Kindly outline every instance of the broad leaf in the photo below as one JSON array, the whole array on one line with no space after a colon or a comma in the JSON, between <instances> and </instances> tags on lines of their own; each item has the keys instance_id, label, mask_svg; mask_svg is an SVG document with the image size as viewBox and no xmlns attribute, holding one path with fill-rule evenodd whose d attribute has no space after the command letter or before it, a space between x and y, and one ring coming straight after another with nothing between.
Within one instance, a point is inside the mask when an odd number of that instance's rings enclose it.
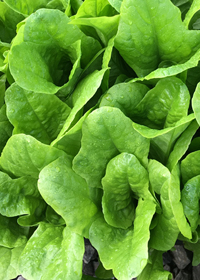
<instances>
[{"instance_id":1,"label":"broad leaf","mask_svg":"<svg viewBox=\"0 0 200 280\"><path fill-rule=\"evenodd\" d=\"M1 167L7 172L13 174L17 177L25 176L28 175L33 177L37 179L40 171L48 164L56 159L61 156L66 155L64 152L55 148L41 143L31 136L26 135L22 134L17 134L10 137L2 153L0 160Z\"/></svg>"},{"instance_id":2,"label":"broad leaf","mask_svg":"<svg viewBox=\"0 0 200 280\"><path fill-rule=\"evenodd\" d=\"M120 280L125 280L130 279L139 275L147 264L148 256L148 243L150 234L149 231L150 224L155 211L155 205L152 201L139 199L138 205L136 209L136 213L134 223L134 228L130 228L126 230L115 228L110 226L105 222L103 218L100 218L93 223L90 232L90 239L92 244L98 251L101 260L103 264L106 269L112 269L115 276Z\"/></svg>"},{"instance_id":3,"label":"broad leaf","mask_svg":"<svg viewBox=\"0 0 200 280\"><path fill-rule=\"evenodd\" d=\"M191 57L199 48L199 44L200 32L197 31L187 30L181 19L181 14L178 8L173 5L171 1L167 0L160 2L157 0L147 0L143 1L135 0L124 0L122 4L120 12L121 17L117 36L115 40L115 45L126 62L134 69L138 76L144 76L156 69L161 61L169 60L178 63L182 63L191 58Z\"/></svg>"},{"instance_id":4,"label":"broad leaf","mask_svg":"<svg viewBox=\"0 0 200 280\"><path fill-rule=\"evenodd\" d=\"M118 108L103 107L94 111L88 116L83 125L82 130L83 135L81 148L73 162L73 169L88 182L89 187L93 187L102 188L101 180L105 172L107 163L115 156L120 153L127 152L135 155L141 163L142 165L147 166L147 157L149 150L149 141L143 137L133 129L131 120L124 116L124 115Z\"/></svg>"},{"instance_id":5,"label":"broad leaf","mask_svg":"<svg viewBox=\"0 0 200 280\"><path fill-rule=\"evenodd\" d=\"M7 115L10 121L14 127L13 134L17 134L22 133L30 135L34 137L41 142L46 144L50 144L57 136L62 128L71 110L66 104L53 95L45 94L38 93L24 90L15 83L10 86L6 92L6 97L5 99L7 111Z\"/></svg>"},{"instance_id":6,"label":"broad leaf","mask_svg":"<svg viewBox=\"0 0 200 280\"><path fill-rule=\"evenodd\" d=\"M38 186L40 192L44 199L57 213L63 217L68 227L70 227L73 231L86 237L88 237L88 231L91 224L98 214L98 210L95 204L91 201L88 187L84 179L75 173L71 168L71 163L64 158L59 158L59 159L46 166L41 172L39 177Z\"/></svg>"},{"instance_id":7,"label":"broad leaf","mask_svg":"<svg viewBox=\"0 0 200 280\"><path fill-rule=\"evenodd\" d=\"M82 270L82 261L84 250L84 243L83 238L76 234L71 232L68 227L64 228L63 226L57 227L51 224L41 223L40 225L29 240L20 258L20 270L22 275L29 280L33 280L38 279L38 280L57 279L63 280L67 279L77 280L81 280Z\"/></svg>"}]
</instances>

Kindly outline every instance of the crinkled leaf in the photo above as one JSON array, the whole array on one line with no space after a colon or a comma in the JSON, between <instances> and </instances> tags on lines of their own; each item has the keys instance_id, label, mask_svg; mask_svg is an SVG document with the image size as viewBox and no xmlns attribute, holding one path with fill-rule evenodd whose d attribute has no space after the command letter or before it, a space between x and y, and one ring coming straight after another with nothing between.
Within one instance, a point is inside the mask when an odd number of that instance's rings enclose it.
<instances>
[{"instance_id":1,"label":"crinkled leaf","mask_svg":"<svg viewBox=\"0 0 200 280\"><path fill-rule=\"evenodd\" d=\"M134 110L135 108L145 95L149 89L146 85L141 84L137 83L120 83L115 85L108 89L108 90L101 100L100 107L107 106L119 108L127 117L132 118L133 113L134 115Z\"/></svg>"},{"instance_id":2,"label":"crinkled leaf","mask_svg":"<svg viewBox=\"0 0 200 280\"><path fill-rule=\"evenodd\" d=\"M125 229L131 226L134 220L135 209L135 205L134 198L138 199L141 198L145 199L154 200L153 197L149 191L149 183L148 174L146 170L140 163L134 155L126 153L122 153L115 157L107 163L106 173L102 180L103 190L104 192L102 200L103 211L106 222L110 225L114 227L121 228Z\"/></svg>"},{"instance_id":3,"label":"crinkled leaf","mask_svg":"<svg viewBox=\"0 0 200 280\"><path fill-rule=\"evenodd\" d=\"M27 237L29 229L28 228L24 228L18 225L17 220L17 218L13 217L14 218L9 218L0 214L0 246L11 248L18 247L24 245L27 241Z\"/></svg>"},{"instance_id":4,"label":"crinkled leaf","mask_svg":"<svg viewBox=\"0 0 200 280\"><path fill-rule=\"evenodd\" d=\"M101 180L104 175L107 163L116 155L123 152L134 154L145 167L147 164L147 158L149 150L149 141L143 137L133 129L131 120L126 117L118 108L105 107L101 107L90 114L83 124L82 131L83 134L81 148L74 160L73 165L73 169L81 176L86 179L89 187L93 187L102 188L101 184Z\"/></svg>"},{"instance_id":5,"label":"crinkled leaf","mask_svg":"<svg viewBox=\"0 0 200 280\"><path fill-rule=\"evenodd\" d=\"M24 248L24 244L23 246L13 248L9 249L11 248L0 247L0 280L10 279L14 279L15 278L20 274L18 266L19 258Z\"/></svg>"},{"instance_id":6,"label":"crinkled leaf","mask_svg":"<svg viewBox=\"0 0 200 280\"><path fill-rule=\"evenodd\" d=\"M122 4L120 12L121 17L118 32L115 41L115 45L126 62L134 69L138 76L144 76L156 69L161 61L169 60L178 63L182 63L191 58L191 56L199 49L199 44L200 32L197 31L187 30L181 19L181 14L178 8L172 4L170 0L165 0L161 2L157 0L147 0L143 1L135 0L124 0Z\"/></svg>"},{"instance_id":7,"label":"crinkled leaf","mask_svg":"<svg viewBox=\"0 0 200 280\"><path fill-rule=\"evenodd\" d=\"M191 226L192 231L193 231L197 228L199 220L199 209L200 189L200 175L198 175L187 181L187 183L185 184L181 194L181 201L183 205L184 213L186 216Z\"/></svg>"},{"instance_id":8,"label":"crinkled leaf","mask_svg":"<svg viewBox=\"0 0 200 280\"><path fill-rule=\"evenodd\" d=\"M17 134L10 137L2 153L0 160L1 167L6 171L13 174L18 177L24 176L28 175L34 178L38 178L39 172L47 165L61 156L66 155L64 152L55 148L41 143L31 136L22 134Z\"/></svg>"},{"instance_id":9,"label":"crinkled leaf","mask_svg":"<svg viewBox=\"0 0 200 280\"><path fill-rule=\"evenodd\" d=\"M155 211L155 205L153 201L139 199L139 202L136 211L135 219L134 224L134 229L130 228L126 230L115 228L110 226L105 222L103 218L97 219L92 225L90 232L90 239L92 244L97 250L99 254L101 260L103 264L106 269L112 269L115 276L120 280L125 280L130 279L139 275L147 264L148 256L148 243L150 235L149 230L150 224Z\"/></svg>"},{"instance_id":10,"label":"crinkled leaf","mask_svg":"<svg viewBox=\"0 0 200 280\"><path fill-rule=\"evenodd\" d=\"M184 83L179 79L175 77L170 77L159 80L155 87L147 92L147 93L137 106L134 109L132 118L134 121L147 126L160 129L175 126L178 121L182 118L187 116L190 100L190 95L188 90Z\"/></svg>"},{"instance_id":11,"label":"crinkled leaf","mask_svg":"<svg viewBox=\"0 0 200 280\"><path fill-rule=\"evenodd\" d=\"M89 190L87 185L84 179L75 173L70 166L70 162L64 158L60 158L45 167L41 172L39 176L38 187L40 192L44 199L57 213L63 217L66 223L73 231L86 237L88 237L88 231L91 224L95 218L98 214L98 210L95 204L91 200L89 194Z\"/></svg>"},{"instance_id":12,"label":"crinkled leaf","mask_svg":"<svg viewBox=\"0 0 200 280\"><path fill-rule=\"evenodd\" d=\"M20 257L20 270L22 275L26 278L30 280L39 279L37 280L57 279L64 280L68 279L77 280L81 280L82 272L82 261L84 250L84 242L82 237L70 231L69 228L60 226L61 227L55 227L54 225L43 223L41 223L37 230L34 233L27 243L26 247Z\"/></svg>"},{"instance_id":13,"label":"crinkled leaf","mask_svg":"<svg viewBox=\"0 0 200 280\"><path fill-rule=\"evenodd\" d=\"M172 279L172 275L169 271L165 271L163 268L163 260L162 256L163 252L158 251L154 250L151 255L150 257L151 263L148 263L142 272L137 279L140 280L165 280Z\"/></svg>"},{"instance_id":14,"label":"crinkled leaf","mask_svg":"<svg viewBox=\"0 0 200 280\"><path fill-rule=\"evenodd\" d=\"M71 110L65 103L58 99L58 97L53 95L37 93L35 92L27 91L21 88L14 82L7 90L5 99L7 111L7 115L10 121L14 127L13 134L17 134L22 133L28 134L34 137L42 143L49 144L56 138L68 116Z\"/></svg>"},{"instance_id":15,"label":"crinkled leaf","mask_svg":"<svg viewBox=\"0 0 200 280\"><path fill-rule=\"evenodd\" d=\"M96 53L100 50L100 46L98 42L92 38L87 36L80 31L78 27L69 24L70 19L65 14L58 10L44 9L40 9L27 18L24 28L23 25L19 30L23 27L22 39L20 42L13 45L9 54L9 64L11 72L16 82L22 87L28 90L39 92L55 94L60 89L64 88L69 92L77 81L81 72L80 67L80 57L82 60L83 67L87 65ZM20 31L15 40L19 37L21 33ZM83 49L83 55L81 56L81 49Z\"/></svg>"},{"instance_id":16,"label":"crinkled leaf","mask_svg":"<svg viewBox=\"0 0 200 280\"><path fill-rule=\"evenodd\" d=\"M185 159L182 160L181 165L181 173L183 184L184 184L190 179L196 176L200 175L200 160L199 162L200 154L200 150L193 152L187 155Z\"/></svg>"}]
</instances>

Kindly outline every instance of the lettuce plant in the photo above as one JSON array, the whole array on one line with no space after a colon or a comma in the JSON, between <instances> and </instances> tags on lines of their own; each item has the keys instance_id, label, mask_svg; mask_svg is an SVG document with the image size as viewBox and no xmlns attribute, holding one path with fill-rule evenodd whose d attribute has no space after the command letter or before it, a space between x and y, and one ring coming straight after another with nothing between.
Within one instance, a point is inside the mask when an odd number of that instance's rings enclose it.
<instances>
[{"instance_id":1,"label":"lettuce plant","mask_svg":"<svg viewBox=\"0 0 200 280\"><path fill-rule=\"evenodd\" d=\"M52 279L89 280L94 278L82 273L82 263L84 252L84 238L89 239L98 254L99 264L95 279L107 279L130 280L135 277L139 280L172 279L172 274L163 269L162 254L173 249L177 239L183 241L186 248L194 252L193 265L200 264L200 229L199 225L200 173L199 155L200 151L199 127L200 123L200 77L199 72L200 50L200 1L154 0L62 0L24 1L2 0L0 6L0 200L0 279L9 280L21 274L29 280Z\"/></svg>"}]
</instances>

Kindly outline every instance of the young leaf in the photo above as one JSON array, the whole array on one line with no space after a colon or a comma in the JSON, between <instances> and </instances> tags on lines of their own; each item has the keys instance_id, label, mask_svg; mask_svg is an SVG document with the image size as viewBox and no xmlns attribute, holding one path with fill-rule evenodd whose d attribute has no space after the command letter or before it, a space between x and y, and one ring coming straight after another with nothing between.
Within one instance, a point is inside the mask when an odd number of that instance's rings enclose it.
<instances>
[{"instance_id":1,"label":"young leaf","mask_svg":"<svg viewBox=\"0 0 200 280\"><path fill-rule=\"evenodd\" d=\"M102 183L104 192L102 200L103 211L106 222L110 225L114 227L121 228L125 229L131 226L134 220L135 208L135 204L133 198L141 198L145 199L154 200L153 197L149 191L149 183L148 174L146 170L140 163L134 155L126 153L122 153L110 160L108 164L106 169L106 173L102 180Z\"/></svg>"}]
</instances>

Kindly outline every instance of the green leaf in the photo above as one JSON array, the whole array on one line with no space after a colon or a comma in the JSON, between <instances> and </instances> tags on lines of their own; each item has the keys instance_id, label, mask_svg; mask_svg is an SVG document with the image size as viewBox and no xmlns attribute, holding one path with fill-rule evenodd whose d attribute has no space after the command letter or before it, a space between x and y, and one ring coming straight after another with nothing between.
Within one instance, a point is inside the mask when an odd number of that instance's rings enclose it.
<instances>
[{"instance_id":1,"label":"green leaf","mask_svg":"<svg viewBox=\"0 0 200 280\"><path fill-rule=\"evenodd\" d=\"M134 229L130 228L126 230L115 228L110 226L105 222L103 218L96 220L92 225L90 231L90 240L92 244L97 250L99 254L102 263L106 269L112 269L115 276L116 277L121 280L125 280L130 279L139 275L147 264L148 256L148 251L149 231L150 223L155 211L155 205L152 201L146 200L142 200L140 197L136 212L134 224Z\"/></svg>"},{"instance_id":2,"label":"green leaf","mask_svg":"<svg viewBox=\"0 0 200 280\"><path fill-rule=\"evenodd\" d=\"M31 136L26 135L22 134L17 134L10 137L1 155L0 162L2 168L7 172L13 174L17 177L25 176L27 175L37 179L40 171L47 165L55 160L60 156L67 155L62 151L57 149L41 143Z\"/></svg>"},{"instance_id":3,"label":"green leaf","mask_svg":"<svg viewBox=\"0 0 200 280\"><path fill-rule=\"evenodd\" d=\"M7 42L5 43L10 43L13 38L16 34L16 27L18 23L24 19L24 17L11 9L7 4L6 6L5 0L4 2L0 2L0 41Z\"/></svg>"},{"instance_id":4,"label":"green leaf","mask_svg":"<svg viewBox=\"0 0 200 280\"><path fill-rule=\"evenodd\" d=\"M91 18L76 18L69 23L82 26L86 26L93 27L96 31L104 46L107 46L109 41L112 37L116 35L118 29L119 19L119 15L116 15L112 17L108 16L106 18L106 16Z\"/></svg>"},{"instance_id":5,"label":"green leaf","mask_svg":"<svg viewBox=\"0 0 200 280\"><path fill-rule=\"evenodd\" d=\"M196 243L194 243L184 242L184 247L189 250L193 252L193 258L192 265L195 266L199 265L200 263L200 240Z\"/></svg>"},{"instance_id":6,"label":"green leaf","mask_svg":"<svg viewBox=\"0 0 200 280\"><path fill-rule=\"evenodd\" d=\"M6 107L7 106L3 105L0 110L0 151L1 153L4 147L5 147L6 143L11 136L12 135L13 127L9 121L8 120L6 113Z\"/></svg>"},{"instance_id":7,"label":"green leaf","mask_svg":"<svg viewBox=\"0 0 200 280\"><path fill-rule=\"evenodd\" d=\"M45 167L41 172L39 177L38 186L40 192L45 201L60 215L63 217L68 227L69 227L75 232L88 238L88 231L91 224L98 214L98 210L95 204L91 201L88 187L84 179L75 173L71 168L71 163L63 157L56 160L50 164Z\"/></svg>"},{"instance_id":8,"label":"green leaf","mask_svg":"<svg viewBox=\"0 0 200 280\"><path fill-rule=\"evenodd\" d=\"M122 0L109 0L109 2L116 10L116 11L120 12L121 4L122 4Z\"/></svg>"},{"instance_id":9,"label":"green leaf","mask_svg":"<svg viewBox=\"0 0 200 280\"><path fill-rule=\"evenodd\" d=\"M184 62L167 67L166 68L160 67L149 74L143 77L135 78L129 81L130 82L140 81L156 79L160 79L166 77L174 76L179 74L198 65L200 57L200 50L196 50L198 51L189 59L185 62ZM197 73L194 75L198 75Z\"/></svg>"},{"instance_id":10,"label":"green leaf","mask_svg":"<svg viewBox=\"0 0 200 280\"><path fill-rule=\"evenodd\" d=\"M182 118L187 116L190 100L190 95L188 90L184 83L179 79L175 77L170 77L159 80L155 87L147 92L145 96L135 108L132 117L133 121L148 126L152 128L160 129L175 126L178 121Z\"/></svg>"},{"instance_id":11,"label":"green leaf","mask_svg":"<svg viewBox=\"0 0 200 280\"><path fill-rule=\"evenodd\" d=\"M193 0L192 3L192 4L190 8L185 17L184 22L185 26L188 28L190 22L193 16L200 8L200 4L198 0Z\"/></svg>"},{"instance_id":12,"label":"green leaf","mask_svg":"<svg viewBox=\"0 0 200 280\"><path fill-rule=\"evenodd\" d=\"M66 132L69 129L77 114L84 106L95 94L97 90L100 86L106 69L102 69L101 71L97 71L97 70L92 73L84 78L77 86L73 93L73 107L71 111L69 116L64 124L62 129L59 134L55 142L51 143L54 145Z\"/></svg>"},{"instance_id":13,"label":"green leaf","mask_svg":"<svg viewBox=\"0 0 200 280\"><path fill-rule=\"evenodd\" d=\"M197 227L199 222L199 209L200 189L200 175L198 175L187 181L187 183L185 184L181 194L181 201L183 205L184 213L186 216L191 226L192 231L196 230Z\"/></svg>"},{"instance_id":14,"label":"green leaf","mask_svg":"<svg viewBox=\"0 0 200 280\"><path fill-rule=\"evenodd\" d=\"M180 230L185 237L192 239L192 235L190 227L187 221L183 211L183 206L180 200L180 186L179 177L178 166L175 166L171 174L169 179L165 180L163 185L160 191L160 199L162 207L163 212L160 214L158 214L158 219L156 227L151 231L150 247L151 247L157 250L165 251L169 250L174 246Z\"/></svg>"},{"instance_id":15,"label":"green leaf","mask_svg":"<svg viewBox=\"0 0 200 280\"><path fill-rule=\"evenodd\" d=\"M184 185L189 179L190 179L196 176L200 175L200 164L199 160L200 154L200 150L193 152L186 156L186 158L182 160L181 165L181 171L182 181Z\"/></svg>"},{"instance_id":16,"label":"green leaf","mask_svg":"<svg viewBox=\"0 0 200 280\"><path fill-rule=\"evenodd\" d=\"M191 114L182 118L180 121L176 122L175 126L174 127L170 127L158 130L159 129L153 129L149 128L146 126L138 124L133 122L132 124L135 130L137 131L144 137L151 139L151 143L150 154L151 158L155 159L163 163L164 164L166 164L169 156L174 146L175 142L178 138L186 129L194 119L194 114Z\"/></svg>"},{"instance_id":17,"label":"green leaf","mask_svg":"<svg viewBox=\"0 0 200 280\"><path fill-rule=\"evenodd\" d=\"M7 111L7 115L10 121L14 127L13 134L17 134L21 133L28 134L34 137L42 143L49 144L56 138L59 133L71 110L65 103L59 100L57 96L47 94L43 94L24 90L14 83L7 89L5 99Z\"/></svg>"},{"instance_id":18,"label":"green leaf","mask_svg":"<svg viewBox=\"0 0 200 280\"><path fill-rule=\"evenodd\" d=\"M20 28L14 43L11 48L9 55L9 65L11 73L18 84L25 89L42 93L53 94L57 92L61 89L65 89L65 91L71 92L72 88L79 78L81 72L80 58L84 68L88 64L93 57L100 49L100 45L97 41L81 32L77 26L71 25L69 24L70 20L65 14L58 10L54 9L40 9L27 18L25 25ZM18 43L18 38L21 38Z\"/></svg>"},{"instance_id":19,"label":"green leaf","mask_svg":"<svg viewBox=\"0 0 200 280\"><path fill-rule=\"evenodd\" d=\"M135 108L145 95L149 89L146 85L141 84L137 83L120 83L115 85L108 89L108 90L101 100L100 107L107 106L119 108L127 117L131 118L133 117Z\"/></svg>"},{"instance_id":20,"label":"green leaf","mask_svg":"<svg viewBox=\"0 0 200 280\"><path fill-rule=\"evenodd\" d=\"M91 113L92 109L86 112L73 127L66 132L59 140L56 139L51 145L65 152L69 155L72 155L73 157L77 154L81 147L82 129L82 125L84 121L90 113Z\"/></svg>"},{"instance_id":21,"label":"green leaf","mask_svg":"<svg viewBox=\"0 0 200 280\"><path fill-rule=\"evenodd\" d=\"M0 213L5 216L10 217L27 214L31 214L35 212L36 208L43 204L42 198L39 193L37 187L37 180L29 176L25 176L17 179L12 179L6 174L0 171Z\"/></svg>"},{"instance_id":22,"label":"green leaf","mask_svg":"<svg viewBox=\"0 0 200 280\"><path fill-rule=\"evenodd\" d=\"M197 121L200 126L200 111L199 113L200 106L200 83L198 83L193 96L192 101L192 107Z\"/></svg>"},{"instance_id":23,"label":"green leaf","mask_svg":"<svg viewBox=\"0 0 200 280\"><path fill-rule=\"evenodd\" d=\"M167 0L160 2L156 0L147 0L143 1L135 0L124 0L120 10L121 17L117 36L115 40L115 45L124 59L134 70L138 76L144 76L156 69L161 61L169 60L178 63L182 63L191 58L199 48L199 41L200 33L197 31L187 30L181 19L181 14L178 8L171 3L171 1Z\"/></svg>"},{"instance_id":24,"label":"green leaf","mask_svg":"<svg viewBox=\"0 0 200 280\"><path fill-rule=\"evenodd\" d=\"M151 186L156 193L159 194L161 193L161 189L163 185L165 182L166 181L170 179L170 173L168 169L163 165L159 162L155 160L150 160L149 162L148 169L149 175L149 179Z\"/></svg>"},{"instance_id":25,"label":"green leaf","mask_svg":"<svg viewBox=\"0 0 200 280\"><path fill-rule=\"evenodd\" d=\"M11 279L15 278L20 274L18 266L19 258L24 248L24 244L23 246L18 247L10 249L11 248L0 247L0 280Z\"/></svg>"},{"instance_id":26,"label":"green leaf","mask_svg":"<svg viewBox=\"0 0 200 280\"><path fill-rule=\"evenodd\" d=\"M181 196L180 189L180 172L179 167L177 164L173 169L171 173L171 180L169 190L169 197L173 213L180 231L182 234L184 236L190 239L192 238L192 234L191 229L188 223L184 214L183 207L183 206L180 200Z\"/></svg>"},{"instance_id":27,"label":"green leaf","mask_svg":"<svg viewBox=\"0 0 200 280\"><path fill-rule=\"evenodd\" d=\"M99 265L96 270L95 273L96 276L101 278L104 279L112 279L114 276L112 270L106 270L103 266L101 262L100 261Z\"/></svg>"},{"instance_id":28,"label":"green leaf","mask_svg":"<svg viewBox=\"0 0 200 280\"><path fill-rule=\"evenodd\" d=\"M168 170L172 170L174 167L182 157L183 157L187 150L189 146L194 135L199 127L199 126L196 121L197 120L195 120L191 122L191 123L182 134L178 139L175 144L173 150L170 155L168 159L167 166L170 169Z\"/></svg>"},{"instance_id":29,"label":"green leaf","mask_svg":"<svg viewBox=\"0 0 200 280\"><path fill-rule=\"evenodd\" d=\"M34 2L30 0L20 0L16 2L15 0L5 0L4 2L13 9L13 10L26 16L30 15L36 11L36 10L41 8L45 8L49 2L52 2L52 0L35 0Z\"/></svg>"},{"instance_id":30,"label":"green leaf","mask_svg":"<svg viewBox=\"0 0 200 280\"><path fill-rule=\"evenodd\" d=\"M58 279L63 280L68 279L77 280L81 280L82 272L82 261L84 250L84 243L83 238L76 234L71 232L68 227L55 227L54 225L43 223L42 222L29 240L25 248L20 257L20 270L22 275L26 278L30 280L39 279L37 280Z\"/></svg>"},{"instance_id":31,"label":"green leaf","mask_svg":"<svg viewBox=\"0 0 200 280\"><path fill-rule=\"evenodd\" d=\"M27 237L29 229L28 228L24 228L18 225L17 220L18 219L14 217L12 218L5 217L7 216L0 215L0 246L11 248L18 247L24 245L27 241Z\"/></svg>"},{"instance_id":32,"label":"green leaf","mask_svg":"<svg viewBox=\"0 0 200 280\"><path fill-rule=\"evenodd\" d=\"M154 200L149 190L149 183L148 174L146 170L140 163L134 155L126 153L122 153L110 160L108 164L106 169L106 173L102 180L102 183L104 192L102 200L103 211L106 222L110 225L114 227L121 228L125 229L131 226L134 220L135 208L134 198L141 198L145 199Z\"/></svg>"},{"instance_id":33,"label":"green leaf","mask_svg":"<svg viewBox=\"0 0 200 280\"><path fill-rule=\"evenodd\" d=\"M79 9L75 16L75 18L89 18L94 17L109 16L113 16L116 12L112 7L109 2L108 0L85 0Z\"/></svg>"},{"instance_id":34,"label":"green leaf","mask_svg":"<svg viewBox=\"0 0 200 280\"><path fill-rule=\"evenodd\" d=\"M164 270L163 267L163 260L162 256L163 252L158 251L154 250L151 255L150 258L151 262L147 264L143 271L142 272L137 279L140 280L165 280L172 279L172 274L169 272Z\"/></svg>"},{"instance_id":35,"label":"green leaf","mask_svg":"<svg viewBox=\"0 0 200 280\"><path fill-rule=\"evenodd\" d=\"M147 158L149 150L149 141L143 137L133 129L131 120L125 116L118 108L102 107L90 113L90 114L83 124L82 131L83 134L82 139L81 149L74 159L73 164L73 168L75 172L84 178L88 184L89 187L102 188L101 180L105 173L106 166L111 159L118 154L125 152L130 153L136 156L142 165L147 166Z\"/></svg>"}]
</instances>

